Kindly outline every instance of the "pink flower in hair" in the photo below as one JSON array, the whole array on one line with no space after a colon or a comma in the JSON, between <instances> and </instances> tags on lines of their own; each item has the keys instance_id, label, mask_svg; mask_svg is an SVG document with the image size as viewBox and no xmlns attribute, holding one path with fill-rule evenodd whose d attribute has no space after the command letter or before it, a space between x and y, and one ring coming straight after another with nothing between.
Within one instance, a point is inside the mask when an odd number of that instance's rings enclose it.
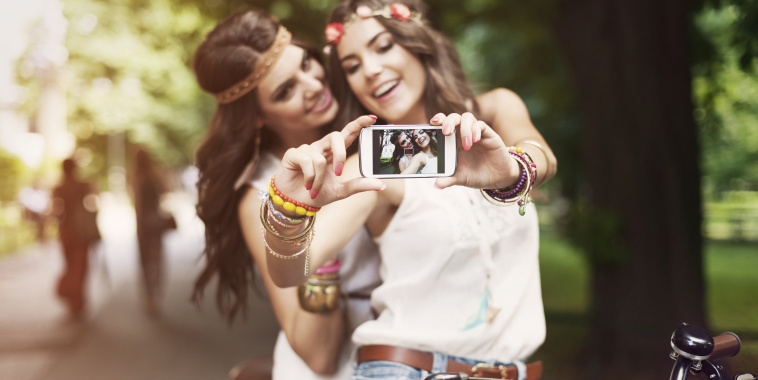
<instances>
[{"instance_id":1,"label":"pink flower in hair","mask_svg":"<svg viewBox=\"0 0 758 380\"><path fill-rule=\"evenodd\" d=\"M336 22L327 25L324 32L328 42L336 45L340 42L343 32L343 24Z\"/></svg>"},{"instance_id":2,"label":"pink flower in hair","mask_svg":"<svg viewBox=\"0 0 758 380\"><path fill-rule=\"evenodd\" d=\"M360 5L362 6L357 7L355 12L361 19L365 19L372 16L373 12L369 7L365 5Z\"/></svg>"},{"instance_id":3,"label":"pink flower in hair","mask_svg":"<svg viewBox=\"0 0 758 380\"><path fill-rule=\"evenodd\" d=\"M391 10L392 16L402 21L407 22L411 16L411 12L407 6L403 4L399 3L393 3L390 8Z\"/></svg>"}]
</instances>

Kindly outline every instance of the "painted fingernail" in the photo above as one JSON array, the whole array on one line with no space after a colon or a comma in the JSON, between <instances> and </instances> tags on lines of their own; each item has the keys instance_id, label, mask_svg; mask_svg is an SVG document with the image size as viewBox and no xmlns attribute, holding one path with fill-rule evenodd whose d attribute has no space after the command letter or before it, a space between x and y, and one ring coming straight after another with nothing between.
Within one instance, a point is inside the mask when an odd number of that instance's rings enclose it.
<instances>
[{"instance_id":1,"label":"painted fingernail","mask_svg":"<svg viewBox=\"0 0 758 380\"><path fill-rule=\"evenodd\" d=\"M431 119L431 123L435 123L439 122L439 117L436 117L435 115L435 117Z\"/></svg>"},{"instance_id":2,"label":"painted fingernail","mask_svg":"<svg viewBox=\"0 0 758 380\"><path fill-rule=\"evenodd\" d=\"M379 119L378 118L376 115L370 114L371 115L366 115L374 119L375 120Z\"/></svg>"},{"instance_id":3,"label":"painted fingernail","mask_svg":"<svg viewBox=\"0 0 758 380\"><path fill-rule=\"evenodd\" d=\"M463 137L462 142L463 146L466 151L470 150L472 145L471 138L472 137L467 136L465 137Z\"/></svg>"},{"instance_id":4,"label":"painted fingernail","mask_svg":"<svg viewBox=\"0 0 758 380\"><path fill-rule=\"evenodd\" d=\"M339 176L341 175L343 171L344 163L342 162L339 162L335 163L335 175Z\"/></svg>"},{"instance_id":5,"label":"painted fingernail","mask_svg":"<svg viewBox=\"0 0 758 380\"><path fill-rule=\"evenodd\" d=\"M305 185L306 190L310 190L312 188L313 182L310 182Z\"/></svg>"},{"instance_id":6,"label":"painted fingernail","mask_svg":"<svg viewBox=\"0 0 758 380\"><path fill-rule=\"evenodd\" d=\"M311 198L311 199L315 199L318 196L319 192L320 191L315 191L310 194Z\"/></svg>"}]
</instances>

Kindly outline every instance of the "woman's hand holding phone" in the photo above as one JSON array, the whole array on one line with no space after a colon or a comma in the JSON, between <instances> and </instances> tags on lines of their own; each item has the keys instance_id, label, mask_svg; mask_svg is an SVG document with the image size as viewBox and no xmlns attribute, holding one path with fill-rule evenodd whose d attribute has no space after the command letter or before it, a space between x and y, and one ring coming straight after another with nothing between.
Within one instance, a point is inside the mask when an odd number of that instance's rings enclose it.
<instances>
[{"instance_id":1,"label":"woman's hand holding phone","mask_svg":"<svg viewBox=\"0 0 758 380\"><path fill-rule=\"evenodd\" d=\"M457 171L453 176L438 178L435 182L435 187L444 188L455 185L460 185L475 188L502 188L512 185L520 175L520 169L518 163L512 159L502 138L490 127L484 122L475 118L470 112L462 114L438 114L431 120L431 124L443 126L442 133L447 136L451 134L458 128L458 154Z\"/></svg>"},{"instance_id":2,"label":"woman's hand holding phone","mask_svg":"<svg viewBox=\"0 0 758 380\"><path fill-rule=\"evenodd\" d=\"M346 158L346 147L353 143L362 128L374 124L375 118L368 116L362 116L348 124L341 132L332 132L314 143L287 150L275 178L277 188L284 194L295 200L314 207L320 207L360 192L375 190L382 190L385 186L380 180L360 177L347 180L340 178Z\"/></svg>"}]
</instances>

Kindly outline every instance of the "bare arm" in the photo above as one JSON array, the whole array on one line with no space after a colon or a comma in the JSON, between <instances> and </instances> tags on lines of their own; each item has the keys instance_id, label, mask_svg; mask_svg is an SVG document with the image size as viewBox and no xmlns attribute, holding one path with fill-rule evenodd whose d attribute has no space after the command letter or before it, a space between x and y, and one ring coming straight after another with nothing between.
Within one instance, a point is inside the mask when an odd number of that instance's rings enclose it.
<instances>
[{"instance_id":1,"label":"bare arm","mask_svg":"<svg viewBox=\"0 0 758 380\"><path fill-rule=\"evenodd\" d=\"M477 96L481 111L481 119L489 124L502 138L505 144L511 146L517 144L528 153L538 167L538 177L535 186L538 186L546 182L554 176L557 170L557 160L549 146L537 129L532 123L525 105L519 96L510 90L499 88ZM527 143L519 144L526 140L535 142L543 148Z\"/></svg>"},{"instance_id":2,"label":"bare arm","mask_svg":"<svg viewBox=\"0 0 758 380\"><path fill-rule=\"evenodd\" d=\"M262 239L260 213L260 201L257 196L257 190L250 188L247 192L240 203L238 212L243 233L248 247L258 267L271 300L278 321L292 348L314 372L321 374L331 374L337 371L340 351L345 339L345 333L343 313L341 309L322 314L307 312L300 307L296 287L280 288L273 281L266 268L267 253Z\"/></svg>"}]
</instances>

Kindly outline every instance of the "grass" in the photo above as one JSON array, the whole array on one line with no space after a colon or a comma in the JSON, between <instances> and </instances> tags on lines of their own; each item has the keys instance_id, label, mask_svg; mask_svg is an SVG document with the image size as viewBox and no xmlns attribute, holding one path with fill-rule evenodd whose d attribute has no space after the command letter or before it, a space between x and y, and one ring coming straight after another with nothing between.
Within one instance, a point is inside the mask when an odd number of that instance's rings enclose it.
<instances>
[{"instance_id":1,"label":"grass","mask_svg":"<svg viewBox=\"0 0 758 380\"><path fill-rule=\"evenodd\" d=\"M580 349L584 345L588 330L586 314L588 302L588 267L581 252L571 246L563 239L548 232L543 232L541 238L540 257L543 297L547 322L547 341L533 357L546 362L544 379L583 379L579 366L582 361ZM730 358L728 364L737 370L758 372L758 290L758 243L709 241L705 244L704 259L706 290L706 304L710 331L714 333L729 331L737 333L742 340L742 349L736 357ZM665 340L660 343L665 346L669 343Z\"/></svg>"}]
</instances>

